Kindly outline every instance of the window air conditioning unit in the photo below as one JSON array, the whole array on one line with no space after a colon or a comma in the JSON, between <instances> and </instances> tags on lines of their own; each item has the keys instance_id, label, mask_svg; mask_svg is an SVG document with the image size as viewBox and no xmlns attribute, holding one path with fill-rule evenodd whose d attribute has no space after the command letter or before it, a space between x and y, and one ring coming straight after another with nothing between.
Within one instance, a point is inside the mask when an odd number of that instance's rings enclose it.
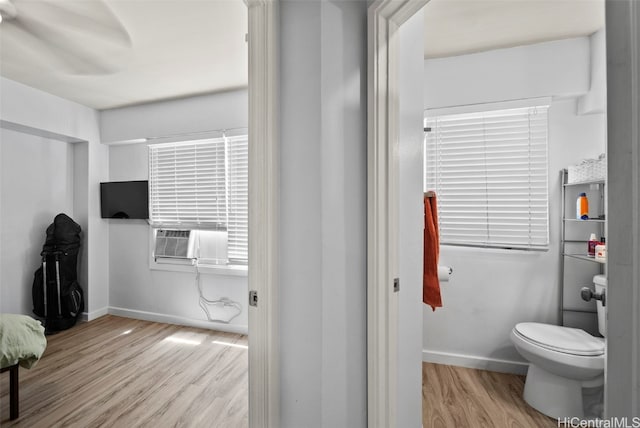
<instances>
[{"instance_id":1,"label":"window air conditioning unit","mask_svg":"<svg viewBox=\"0 0 640 428\"><path fill-rule=\"evenodd\" d=\"M154 256L154 260L163 259L163 261L169 261L168 259L175 261L193 262L195 258L196 239L196 235L195 231L189 230L182 230L160 229L156 231Z\"/></svg>"}]
</instances>

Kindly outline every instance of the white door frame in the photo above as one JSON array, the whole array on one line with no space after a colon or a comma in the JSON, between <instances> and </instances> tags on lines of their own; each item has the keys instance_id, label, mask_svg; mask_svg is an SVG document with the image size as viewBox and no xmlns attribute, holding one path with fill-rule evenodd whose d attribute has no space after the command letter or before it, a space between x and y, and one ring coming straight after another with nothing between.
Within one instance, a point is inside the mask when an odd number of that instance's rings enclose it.
<instances>
[{"instance_id":1,"label":"white door frame","mask_svg":"<svg viewBox=\"0 0 640 428\"><path fill-rule=\"evenodd\" d=\"M367 342L368 376L368 415L369 427L394 427L397 419L397 299L392 290L393 279L398 275L397 244L398 129L397 48L397 31L399 26L426 4L428 0L378 0L369 7L368 26L368 147L367 236L368 240L367 261ZM640 325L638 321L640 317L640 269L638 257L640 253L640 186L632 185L640 176L640 154L638 110L640 106L637 74L640 67L640 43L639 38L640 10L631 0L625 4L630 9L627 32L618 36L617 42L623 43L625 38L631 43L627 51L622 53L622 60L627 60L633 82L621 82L632 90L627 95L629 99L619 99L625 92L609 93L609 106L621 102L633 113L629 119L613 108L609 108L609 144L629 144L631 155L630 172L609 168L609 179L632 182L625 188L623 197L631 199L635 214L630 220L632 224L620 225L633 228L625 232L632 232L632 240L622 243L611 243L610 256L627 251L634 256L622 266L616 266L613 259L609 260L610 268L620 271L608 274L613 278L624 278L632 283L615 291L621 295L611 299L610 311L616 311L618 304L627 314L613 313L614 322L621 321L621 326L626 325L624 341L632 352L627 365L617 366L609 360L606 372L618 378L630 375L631 381L625 384L621 411L631 415L638 415L640 391ZM608 382L607 393L610 397L616 394L616 387ZM608 74L612 75L617 65L610 62ZM621 132L611 130L614 122L616 126L626 128ZM609 233L615 233L616 224L610 224ZM622 302L630 302L623 308Z\"/></svg>"},{"instance_id":2,"label":"white door frame","mask_svg":"<svg viewBox=\"0 0 640 428\"><path fill-rule=\"evenodd\" d=\"M279 108L278 97L278 0L247 0L248 11L249 77L249 289L257 292L258 300L257 306L249 306L249 427L279 427L279 385L278 292L278 239L279 170L278 119Z\"/></svg>"},{"instance_id":3,"label":"white door frame","mask_svg":"<svg viewBox=\"0 0 640 428\"><path fill-rule=\"evenodd\" d=\"M368 224L367 286L368 423L368 427L396 427L397 369L397 299L392 290L393 279L397 276L398 194L398 135L397 28L429 1L427 0L378 0L368 8ZM620 288L610 292L609 325L619 324L621 337L617 339L623 355L609 356L607 366L607 376L630 379L619 392L614 384L607 383L609 416L637 416L640 409L640 322L640 260L640 188L637 184L640 176L640 151L638 110L640 110L638 73L640 69L640 8L632 1L618 2L607 2L607 20L612 15L608 30L613 22L613 5L630 9L617 17L628 24L616 38L616 42L626 46L624 51L615 51L616 62L608 61L608 76L620 71L620 63L625 62L630 71L621 75L629 80L617 82L613 78L607 82L626 86L612 95L613 87L609 91L609 145L618 144L628 148L630 162L624 170L615 167L620 158L609 160L610 195L613 199L611 185L622 184L620 197L628 200L626 208L631 208L631 213L621 225L609 224L609 235L631 236L630 240L623 239L610 244L610 280L621 279ZM615 255L628 254L632 259L615 260ZM621 110L614 108L619 102L625 107ZM615 411L611 402L614 397L617 403ZM614 57L613 51L608 48L608 57ZM616 230L629 227L633 230Z\"/></svg>"},{"instance_id":4,"label":"white door frame","mask_svg":"<svg viewBox=\"0 0 640 428\"><path fill-rule=\"evenodd\" d=\"M367 316L368 412L368 427L395 428L397 420L397 358L398 298L393 289L393 281L398 275L398 169L399 163L398 152L399 138L398 115L398 31L401 25L422 8L429 0L378 0L368 8L368 141L367 248Z\"/></svg>"}]
</instances>

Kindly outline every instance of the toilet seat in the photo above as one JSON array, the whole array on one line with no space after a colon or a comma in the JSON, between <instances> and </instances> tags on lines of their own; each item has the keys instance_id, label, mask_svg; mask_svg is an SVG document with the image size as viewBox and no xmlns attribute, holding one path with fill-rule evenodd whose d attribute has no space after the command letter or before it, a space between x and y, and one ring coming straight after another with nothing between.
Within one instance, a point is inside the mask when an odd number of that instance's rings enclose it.
<instances>
[{"instance_id":1,"label":"toilet seat","mask_svg":"<svg viewBox=\"0 0 640 428\"><path fill-rule=\"evenodd\" d=\"M539 323L530 322L516 324L514 331L523 339L527 340L539 346L553 351L576 356L592 357L604 355L605 350L604 339L595 337L580 329Z\"/></svg>"},{"instance_id":2,"label":"toilet seat","mask_svg":"<svg viewBox=\"0 0 640 428\"><path fill-rule=\"evenodd\" d=\"M579 348L578 346L569 346L570 341L557 341L549 345L547 339L535 335L542 330L535 326L531 329L519 324L511 330L511 340L520 354L531 363L535 364L556 375L572 379L584 381L598 377L603 379L605 356L603 352L598 355L578 355L567 352L570 348ZM535 341L518 332L523 331L534 336ZM550 330L564 332L563 327L551 326L556 328ZM597 341L604 343L604 339L590 337ZM569 348L564 351L560 351L556 348ZM577 333L569 331L568 335Z\"/></svg>"}]
</instances>

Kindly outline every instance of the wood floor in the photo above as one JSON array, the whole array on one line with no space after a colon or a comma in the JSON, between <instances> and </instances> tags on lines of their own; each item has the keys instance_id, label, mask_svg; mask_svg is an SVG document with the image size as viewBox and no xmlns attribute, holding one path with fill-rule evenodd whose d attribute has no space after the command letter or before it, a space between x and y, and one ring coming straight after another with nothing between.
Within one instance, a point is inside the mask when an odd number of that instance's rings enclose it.
<instances>
[{"instance_id":1,"label":"wood floor","mask_svg":"<svg viewBox=\"0 0 640 428\"><path fill-rule=\"evenodd\" d=\"M9 422L8 373L0 375L0 426L38 428L67 427L89 428L98 427L122 428L139 427L207 427L243 428L248 426L248 405L247 338L242 335L128 319L107 315L90 323L82 323L71 329L48 337L48 345L43 358L32 370L20 369L20 419ZM557 427L557 422L530 408L521 398L525 377L428 363L423 363L423 428L534 428Z\"/></svg>"},{"instance_id":2,"label":"wood floor","mask_svg":"<svg viewBox=\"0 0 640 428\"><path fill-rule=\"evenodd\" d=\"M557 421L538 412L526 404L523 399L524 377L516 375L427 363L423 363L423 428L477 428L481 427L494 428L533 428L558 427Z\"/></svg>"},{"instance_id":3,"label":"wood floor","mask_svg":"<svg viewBox=\"0 0 640 428\"><path fill-rule=\"evenodd\" d=\"M20 418L9 422L8 372L0 376L0 426L5 427L26 427L33 428L72 427L84 428L101 427L121 428L140 427L248 427L248 403L247 340L246 336L201 329L155 323L111 316L105 316L89 323L82 323L69 330L47 337L48 345L44 355L36 367L30 370L20 368Z\"/></svg>"}]
</instances>

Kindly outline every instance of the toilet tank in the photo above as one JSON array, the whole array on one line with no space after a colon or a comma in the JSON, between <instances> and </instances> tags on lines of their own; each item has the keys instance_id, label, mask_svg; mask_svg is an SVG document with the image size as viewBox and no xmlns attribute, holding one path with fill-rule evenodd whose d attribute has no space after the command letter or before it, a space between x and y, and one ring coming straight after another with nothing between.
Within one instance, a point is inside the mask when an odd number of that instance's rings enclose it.
<instances>
[{"instance_id":1,"label":"toilet tank","mask_svg":"<svg viewBox=\"0 0 640 428\"><path fill-rule=\"evenodd\" d=\"M604 337L606 332L606 308L602 305L602 301L598 300L597 303L597 307L598 329L600 334ZM604 293L606 297L607 279L604 275L595 275L593 278L596 294Z\"/></svg>"}]
</instances>

